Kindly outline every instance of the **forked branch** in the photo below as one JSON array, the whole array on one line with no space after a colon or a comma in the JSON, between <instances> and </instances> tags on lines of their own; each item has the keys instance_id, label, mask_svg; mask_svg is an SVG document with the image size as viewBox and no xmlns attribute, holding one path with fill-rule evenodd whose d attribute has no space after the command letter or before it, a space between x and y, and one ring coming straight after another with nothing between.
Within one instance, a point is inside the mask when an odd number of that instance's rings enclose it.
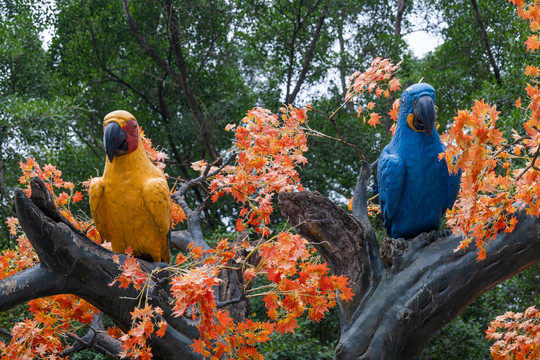
<instances>
[{"instance_id":1,"label":"forked branch","mask_svg":"<svg viewBox=\"0 0 540 360\"><path fill-rule=\"evenodd\" d=\"M341 307L342 331L339 345L336 349L336 359L378 359L385 360L404 359L416 359L428 340L435 332L462 312L468 304L497 284L540 261L540 236L539 221L522 213L517 217L519 221L513 232L499 234L491 243L485 260L478 262L476 253L472 247L465 251L453 252L462 238L455 236L448 236L448 232L434 232L422 234L411 240L397 239L393 240L403 245L403 252L394 258L391 266L384 266L376 251L377 247L371 231L363 221L364 215L360 214L360 222L318 192L300 192L296 193L281 193L279 199L282 212L298 230L305 237L316 247L335 273L348 276L355 293L353 304L344 303Z\"/></svg>"}]
</instances>

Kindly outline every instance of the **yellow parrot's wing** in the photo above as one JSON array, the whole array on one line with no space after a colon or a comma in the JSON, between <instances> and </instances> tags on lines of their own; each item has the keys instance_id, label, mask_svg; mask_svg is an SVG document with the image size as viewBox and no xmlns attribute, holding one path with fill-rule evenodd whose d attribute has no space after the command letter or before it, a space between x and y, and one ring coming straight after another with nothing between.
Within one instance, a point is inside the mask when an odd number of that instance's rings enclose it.
<instances>
[{"instance_id":1,"label":"yellow parrot's wing","mask_svg":"<svg viewBox=\"0 0 540 360\"><path fill-rule=\"evenodd\" d=\"M170 229L171 221L171 199L169 189L165 178L152 178L144 182L142 189L142 196L144 200L144 203L154 222L157 233L166 240Z\"/></svg>"},{"instance_id":2,"label":"yellow parrot's wing","mask_svg":"<svg viewBox=\"0 0 540 360\"><path fill-rule=\"evenodd\" d=\"M102 177L98 177L91 180L89 191L90 199L90 205L91 213L95 223L96 228L99 232L102 239L107 239L109 235L107 227L107 217L106 213L107 211L104 199L104 185Z\"/></svg>"}]
</instances>

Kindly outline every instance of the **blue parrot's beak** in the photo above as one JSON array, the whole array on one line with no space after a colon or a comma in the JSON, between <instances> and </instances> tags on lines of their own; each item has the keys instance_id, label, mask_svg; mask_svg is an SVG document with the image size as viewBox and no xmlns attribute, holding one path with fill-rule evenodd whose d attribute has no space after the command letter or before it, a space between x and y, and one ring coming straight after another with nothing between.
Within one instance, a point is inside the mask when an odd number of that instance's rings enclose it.
<instances>
[{"instance_id":1,"label":"blue parrot's beak","mask_svg":"<svg viewBox=\"0 0 540 360\"><path fill-rule=\"evenodd\" d=\"M119 124L115 122L110 122L105 126L104 131L104 143L105 151L110 162L112 162L114 157L122 155L126 153L128 149L127 138L125 131L121 128Z\"/></svg>"},{"instance_id":2,"label":"blue parrot's beak","mask_svg":"<svg viewBox=\"0 0 540 360\"><path fill-rule=\"evenodd\" d=\"M414 119L413 122L415 128L421 131L425 130L428 136L430 136L434 126L435 122L436 115L436 111L434 103L432 97L428 95L423 95L416 101L413 110Z\"/></svg>"}]
</instances>

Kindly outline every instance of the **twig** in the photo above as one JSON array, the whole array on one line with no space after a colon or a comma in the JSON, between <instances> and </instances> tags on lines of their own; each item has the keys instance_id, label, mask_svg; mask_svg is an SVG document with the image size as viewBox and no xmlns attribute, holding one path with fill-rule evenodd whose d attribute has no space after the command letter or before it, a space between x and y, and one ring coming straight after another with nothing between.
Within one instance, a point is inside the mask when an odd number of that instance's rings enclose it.
<instances>
[{"instance_id":1,"label":"twig","mask_svg":"<svg viewBox=\"0 0 540 360\"><path fill-rule=\"evenodd\" d=\"M534 164L538 157L540 152L540 146L538 146L536 151L531 161L530 165L525 168L519 175L516 179L515 182L519 181L521 178L529 169L533 168L536 170L538 170L535 166Z\"/></svg>"},{"instance_id":2,"label":"twig","mask_svg":"<svg viewBox=\"0 0 540 360\"><path fill-rule=\"evenodd\" d=\"M12 335L10 331L6 329L2 328L0 328L0 335L2 335L11 339Z\"/></svg>"},{"instance_id":3,"label":"twig","mask_svg":"<svg viewBox=\"0 0 540 360\"><path fill-rule=\"evenodd\" d=\"M530 138L530 136L526 135L523 136L517 139L511 143L503 146L500 150L493 154L492 157L493 158L497 156L504 151L505 151L510 147L528 138Z\"/></svg>"},{"instance_id":4,"label":"twig","mask_svg":"<svg viewBox=\"0 0 540 360\"><path fill-rule=\"evenodd\" d=\"M214 164L222 159L224 155L223 155L211 164L208 164L205 169L204 173L200 176L194 179L185 182L181 190L178 190L176 193L183 196L188 189L194 186L198 185L204 180L209 177L211 177L218 174L236 158L236 156L234 153L230 158L214 171L210 171L210 170Z\"/></svg>"},{"instance_id":5,"label":"twig","mask_svg":"<svg viewBox=\"0 0 540 360\"><path fill-rule=\"evenodd\" d=\"M336 138L319 132L308 127L309 130L313 132L312 136L316 136L333 140L341 143L348 146L353 147L363 160L365 160L365 157L358 147L355 145L346 141L343 136L337 123L334 118L335 116L340 110L347 102L342 103L338 108L330 115L318 110L311 108L311 110L322 115L326 116L338 134L340 138Z\"/></svg>"},{"instance_id":6,"label":"twig","mask_svg":"<svg viewBox=\"0 0 540 360\"><path fill-rule=\"evenodd\" d=\"M355 151L359 154L361 158L365 161L365 157L357 145L348 142L342 138L336 138L325 134L313 129L307 126L306 130L308 130L308 135L324 138L336 141L348 146L349 146L355 149Z\"/></svg>"},{"instance_id":7,"label":"twig","mask_svg":"<svg viewBox=\"0 0 540 360\"><path fill-rule=\"evenodd\" d=\"M238 298L229 300L222 302L217 303L216 306L218 309L241 302L246 300L246 298L245 293Z\"/></svg>"}]
</instances>

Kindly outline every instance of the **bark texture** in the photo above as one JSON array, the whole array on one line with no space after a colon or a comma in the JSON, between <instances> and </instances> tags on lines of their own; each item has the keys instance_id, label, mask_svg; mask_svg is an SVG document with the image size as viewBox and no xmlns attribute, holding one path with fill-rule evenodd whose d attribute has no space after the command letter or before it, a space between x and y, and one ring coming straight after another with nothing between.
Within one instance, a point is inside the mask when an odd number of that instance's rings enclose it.
<instances>
[{"instance_id":1,"label":"bark texture","mask_svg":"<svg viewBox=\"0 0 540 360\"><path fill-rule=\"evenodd\" d=\"M22 227L39 256L40 263L28 269L0 281L0 311L6 310L26 301L46 296L61 294L74 294L91 303L112 319L118 327L125 331L131 327L131 319L130 312L138 305L137 292L133 287L121 289L117 286L108 286L119 273L118 265L113 260L114 253L93 242L68 222L55 207L50 194L40 179L33 179L32 184L32 197L28 198L23 191L17 191L15 203L20 223ZM163 318L169 323L165 334L162 338L154 337L150 340L155 359L177 359L180 353L183 359L200 359L190 350L193 339L198 337L198 331L189 319L173 317L171 308L163 287L167 282L157 278L151 284L147 300L153 305L161 307L164 311ZM139 260L142 269L152 270L165 264L153 263ZM125 255L118 254L122 263L125 259Z\"/></svg>"}]
</instances>

